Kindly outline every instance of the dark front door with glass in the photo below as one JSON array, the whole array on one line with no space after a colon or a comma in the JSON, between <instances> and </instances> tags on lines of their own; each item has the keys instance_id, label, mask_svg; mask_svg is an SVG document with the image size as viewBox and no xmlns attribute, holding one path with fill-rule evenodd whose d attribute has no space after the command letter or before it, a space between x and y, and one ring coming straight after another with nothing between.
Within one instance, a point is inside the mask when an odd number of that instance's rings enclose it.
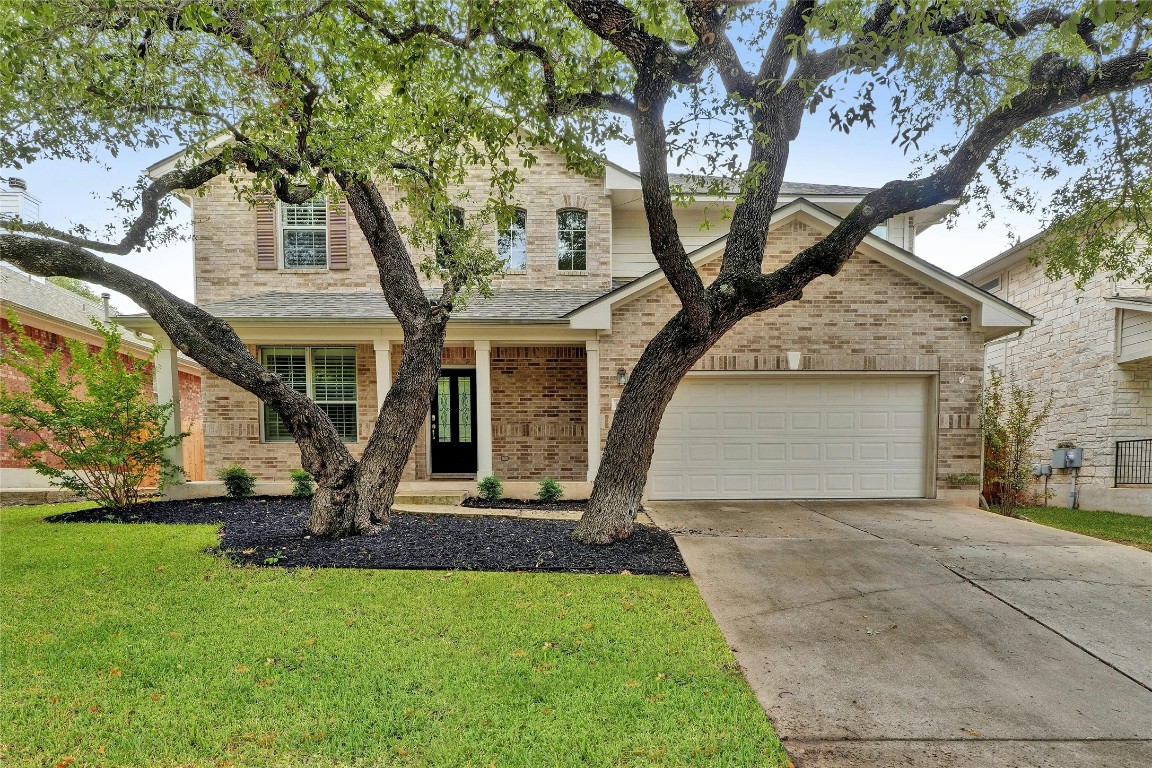
<instances>
[{"instance_id":1,"label":"dark front door with glass","mask_svg":"<svg viewBox=\"0 0 1152 768\"><path fill-rule=\"evenodd\" d=\"M475 370L445 370L438 380L431 404L431 472L435 474L474 474L477 469L477 451L473 416L476 404L475 381Z\"/></svg>"}]
</instances>

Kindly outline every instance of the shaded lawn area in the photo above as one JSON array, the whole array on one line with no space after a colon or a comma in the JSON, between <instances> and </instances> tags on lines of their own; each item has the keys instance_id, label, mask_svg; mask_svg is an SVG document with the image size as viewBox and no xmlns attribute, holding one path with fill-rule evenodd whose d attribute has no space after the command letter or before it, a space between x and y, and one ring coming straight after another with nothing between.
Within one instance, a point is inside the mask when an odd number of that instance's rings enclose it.
<instances>
[{"instance_id":1,"label":"shaded lawn area","mask_svg":"<svg viewBox=\"0 0 1152 768\"><path fill-rule=\"evenodd\" d=\"M43 516L81 508L82 504L0 509L0 618L3 622L0 717L2 761L7 766L281 766L554 766L777 766L785 762L776 737L691 580L683 577L272 568L238 567L202 551L217 543L213 526L46 524Z\"/></svg>"},{"instance_id":2,"label":"shaded lawn area","mask_svg":"<svg viewBox=\"0 0 1152 768\"><path fill-rule=\"evenodd\" d=\"M1057 507L1028 507L1019 509L1019 514L1026 519L1045 525L1137 547L1146 550L1152 551L1152 517L1101 511L1090 511Z\"/></svg>"}]
</instances>

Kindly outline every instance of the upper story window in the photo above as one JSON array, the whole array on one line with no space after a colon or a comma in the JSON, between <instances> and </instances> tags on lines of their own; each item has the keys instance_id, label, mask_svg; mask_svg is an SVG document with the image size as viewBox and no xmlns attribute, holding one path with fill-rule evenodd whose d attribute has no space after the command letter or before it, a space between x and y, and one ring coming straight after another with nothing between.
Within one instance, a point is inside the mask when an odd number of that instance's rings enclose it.
<instances>
[{"instance_id":1,"label":"upper story window","mask_svg":"<svg viewBox=\"0 0 1152 768\"><path fill-rule=\"evenodd\" d=\"M559 270L583 271L587 269L587 215L586 211L574 209L566 209L557 212L557 239L558 255L557 264Z\"/></svg>"},{"instance_id":2,"label":"upper story window","mask_svg":"<svg viewBox=\"0 0 1152 768\"><path fill-rule=\"evenodd\" d=\"M888 222L887 221L871 229L871 234L888 241L889 227Z\"/></svg>"},{"instance_id":3,"label":"upper story window","mask_svg":"<svg viewBox=\"0 0 1152 768\"><path fill-rule=\"evenodd\" d=\"M521 208L514 208L501 217L498 228L498 253L507 271L525 271L527 254L526 233L527 211Z\"/></svg>"},{"instance_id":4,"label":"upper story window","mask_svg":"<svg viewBox=\"0 0 1152 768\"><path fill-rule=\"evenodd\" d=\"M271 372L278 375L291 387L313 399L331 419L343 441L354 443L357 439L356 349L352 347L263 347L261 351L261 362ZM263 404L262 437L265 442L285 442L294 440L287 426L276 412Z\"/></svg>"},{"instance_id":5,"label":"upper story window","mask_svg":"<svg viewBox=\"0 0 1152 768\"><path fill-rule=\"evenodd\" d=\"M301 204L280 203L280 230L283 267L287 269L326 269L328 265L328 215L325 195L319 195Z\"/></svg>"},{"instance_id":6,"label":"upper story window","mask_svg":"<svg viewBox=\"0 0 1152 768\"><path fill-rule=\"evenodd\" d=\"M445 224L447 230L444 235L438 238L436 248L437 264L444 267L447 255L445 246L452 238L452 233L457 233L464 229L465 225L465 214L462 208L453 206L448 208L446 212L447 216Z\"/></svg>"}]
</instances>

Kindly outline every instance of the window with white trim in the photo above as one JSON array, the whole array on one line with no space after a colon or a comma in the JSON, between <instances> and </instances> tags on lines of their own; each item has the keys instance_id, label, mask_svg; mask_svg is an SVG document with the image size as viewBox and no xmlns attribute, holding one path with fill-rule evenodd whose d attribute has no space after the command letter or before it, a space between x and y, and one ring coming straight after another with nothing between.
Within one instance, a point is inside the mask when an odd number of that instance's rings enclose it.
<instances>
[{"instance_id":1,"label":"window with white trim","mask_svg":"<svg viewBox=\"0 0 1152 768\"><path fill-rule=\"evenodd\" d=\"M587 211L576 209L564 209L557 212L557 223L558 269L562 271L582 271L587 269Z\"/></svg>"},{"instance_id":2,"label":"window with white trim","mask_svg":"<svg viewBox=\"0 0 1152 768\"><path fill-rule=\"evenodd\" d=\"M262 347L261 362L271 372L280 376L288 385L311 398L330 417L343 442L354 442L358 439L357 404L357 380L356 351L355 347ZM265 404L262 407L262 439L266 442L291 442L293 438L285 423L275 411Z\"/></svg>"},{"instance_id":3,"label":"window with white trim","mask_svg":"<svg viewBox=\"0 0 1152 768\"><path fill-rule=\"evenodd\" d=\"M280 203L280 239L283 268L288 269L326 269L328 265L328 238L327 201L325 195L318 195L303 203L299 204Z\"/></svg>"},{"instance_id":4,"label":"window with white trim","mask_svg":"<svg viewBox=\"0 0 1152 768\"><path fill-rule=\"evenodd\" d=\"M513 208L501 217L498 229L498 253L507 271L525 271L527 254L526 233L527 211L521 208Z\"/></svg>"}]
</instances>

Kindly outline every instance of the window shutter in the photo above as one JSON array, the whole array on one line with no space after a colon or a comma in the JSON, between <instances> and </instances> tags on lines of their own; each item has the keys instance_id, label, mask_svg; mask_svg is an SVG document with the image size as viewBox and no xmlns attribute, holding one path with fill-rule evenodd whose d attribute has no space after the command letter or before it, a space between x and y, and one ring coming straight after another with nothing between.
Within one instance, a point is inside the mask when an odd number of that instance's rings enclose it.
<instances>
[{"instance_id":1,"label":"window shutter","mask_svg":"<svg viewBox=\"0 0 1152 768\"><path fill-rule=\"evenodd\" d=\"M275 215L276 211L275 200L269 197L265 197L256 204L256 229L257 269L264 270L275 270L278 266L277 262L276 227Z\"/></svg>"},{"instance_id":2,"label":"window shutter","mask_svg":"<svg viewBox=\"0 0 1152 768\"><path fill-rule=\"evenodd\" d=\"M349 270L348 245L348 211L344 200L330 201L328 221L329 270Z\"/></svg>"}]
</instances>

